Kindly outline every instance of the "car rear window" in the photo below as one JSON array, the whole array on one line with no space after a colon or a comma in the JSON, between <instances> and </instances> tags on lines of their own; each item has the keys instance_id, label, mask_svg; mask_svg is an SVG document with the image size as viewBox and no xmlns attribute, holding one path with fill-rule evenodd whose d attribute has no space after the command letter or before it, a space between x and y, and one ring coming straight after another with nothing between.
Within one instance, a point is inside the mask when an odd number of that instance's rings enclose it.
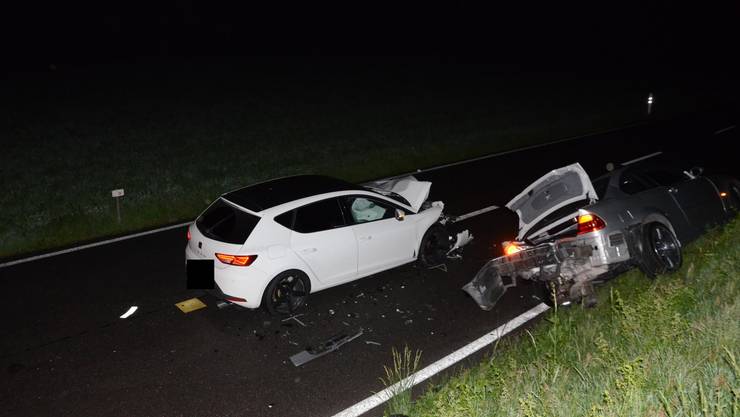
<instances>
[{"instance_id":1,"label":"car rear window","mask_svg":"<svg viewBox=\"0 0 740 417\"><path fill-rule=\"evenodd\" d=\"M223 242L235 244L241 244L245 243L247 239L261 218L246 212L219 198L196 220L196 225L199 231L207 237Z\"/></svg>"}]
</instances>

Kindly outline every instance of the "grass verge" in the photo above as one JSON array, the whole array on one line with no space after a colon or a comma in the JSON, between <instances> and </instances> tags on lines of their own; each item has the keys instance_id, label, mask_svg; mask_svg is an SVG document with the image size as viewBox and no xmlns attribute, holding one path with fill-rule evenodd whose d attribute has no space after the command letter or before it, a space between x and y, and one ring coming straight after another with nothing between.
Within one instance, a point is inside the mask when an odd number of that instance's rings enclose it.
<instances>
[{"instance_id":1,"label":"grass verge","mask_svg":"<svg viewBox=\"0 0 740 417\"><path fill-rule=\"evenodd\" d=\"M486 359L476 367L462 371L445 382L430 386L409 409L408 416L698 416L740 416L740 286L737 279L740 268L740 218L719 231L712 231L684 249L685 258L683 268L675 273L651 281L636 270L621 276L599 291L600 302L596 309L570 308L549 312L546 318L522 334L502 341Z\"/></svg>"}]
</instances>

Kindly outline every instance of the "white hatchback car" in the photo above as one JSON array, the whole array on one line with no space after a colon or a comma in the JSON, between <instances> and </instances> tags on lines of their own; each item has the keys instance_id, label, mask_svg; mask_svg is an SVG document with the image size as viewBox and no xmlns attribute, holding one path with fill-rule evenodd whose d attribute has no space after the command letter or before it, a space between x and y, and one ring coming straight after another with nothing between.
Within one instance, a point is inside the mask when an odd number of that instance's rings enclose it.
<instances>
[{"instance_id":1,"label":"white hatchback car","mask_svg":"<svg viewBox=\"0 0 740 417\"><path fill-rule=\"evenodd\" d=\"M216 295L232 303L249 308L264 306L271 313L287 314L304 304L308 294L351 281L416 260L429 267L441 263L451 247L449 235L439 223L444 204L426 202L432 184L409 177L363 186L324 176L302 175L271 180L232 191L221 196L208 207L188 229L188 242L185 252L188 265L193 261L213 265L213 290Z\"/></svg>"}]
</instances>

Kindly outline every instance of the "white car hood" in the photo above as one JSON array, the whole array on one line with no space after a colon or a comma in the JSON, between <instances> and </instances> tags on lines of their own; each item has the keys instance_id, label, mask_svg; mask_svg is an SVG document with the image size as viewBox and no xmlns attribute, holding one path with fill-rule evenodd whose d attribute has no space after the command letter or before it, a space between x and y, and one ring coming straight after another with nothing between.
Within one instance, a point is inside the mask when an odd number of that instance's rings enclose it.
<instances>
[{"instance_id":1,"label":"white car hood","mask_svg":"<svg viewBox=\"0 0 740 417\"><path fill-rule=\"evenodd\" d=\"M569 204L582 200L588 199L590 203L595 202L598 198L588 175L578 162L565 167L553 170L537 180L506 204L507 208L517 213L519 220L519 232L517 239L521 240L539 221L555 211Z\"/></svg>"},{"instance_id":2,"label":"white car hood","mask_svg":"<svg viewBox=\"0 0 740 417\"><path fill-rule=\"evenodd\" d=\"M370 187L390 191L398 194L407 200L414 211L418 212L421 206L427 199L429 195L432 183L428 181L420 181L411 175L404 177L381 181L377 181L365 184Z\"/></svg>"}]
</instances>

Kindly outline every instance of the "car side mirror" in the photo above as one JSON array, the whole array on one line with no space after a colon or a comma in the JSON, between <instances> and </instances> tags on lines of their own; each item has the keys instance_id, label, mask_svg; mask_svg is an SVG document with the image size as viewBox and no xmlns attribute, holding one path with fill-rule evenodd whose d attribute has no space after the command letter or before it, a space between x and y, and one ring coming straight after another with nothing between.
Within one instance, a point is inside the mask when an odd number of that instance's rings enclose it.
<instances>
[{"instance_id":1,"label":"car side mirror","mask_svg":"<svg viewBox=\"0 0 740 417\"><path fill-rule=\"evenodd\" d=\"M405 218L405 213L403 210L399 209L395 209L395 216L396 220L401 221L403 221Z\"/></svg>"},{"instance_id":2,"label":"car side mirror","mask_svg":"<svg viewBox=\"0 0 740 417\"><path fill-rule=\"evenodd\" d=\"M689 172L695 177L702 175L703 171L703 168L698 166L694 166L696 167L692 167Z\"/></svg>"}]
</instances>

